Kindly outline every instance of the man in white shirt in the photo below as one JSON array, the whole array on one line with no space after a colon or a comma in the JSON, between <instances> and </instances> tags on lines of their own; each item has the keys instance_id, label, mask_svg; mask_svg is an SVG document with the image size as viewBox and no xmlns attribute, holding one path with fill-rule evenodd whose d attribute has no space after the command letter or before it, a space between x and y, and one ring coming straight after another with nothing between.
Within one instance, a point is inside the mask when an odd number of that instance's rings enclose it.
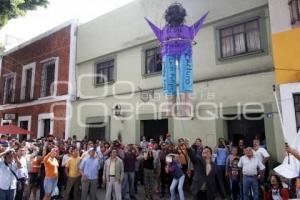
<instances>
[{"instance_id":1,"label":"man in white shirt","mask_svg":"<svg viewBox=\"0 0 300 200\"><path fill-rule=\"evenodd\" d=\"M254 200L258 200L259 198L259 191L258 180L262 177L265 167L261 161L256 157L253 154L252 148L248 147L245 151L245 156L242 156L238 164L238 167L242 168L243 178L243 200L248 200L249 198L249 193L252 187L253 193L253 198Z\"/></svg>"},{"instance_id":2,"label":"man in white shirt","mask_svg":"<svg viewBox=\"0 0 300 200\"><path fill-rule=\"evenodd\" d=\"M260 140L258 139L254 139L253 142L253 146L254 156L255 156L264 164L265 164L270 156L270 155L264 147L260 146Z\"/></svg>"},{"instance_id":3,"label":"man in white shirt","mask_svg":"<svg viewBox=\"0 0 300 200\"><path fill-rule=\"evenodd\" d=\"M269 177L268 164L268 160L270 156L270 155L266 149L260 145L260 140L257 138L256 137L253 141L253 150L254 156L255 156L265 165L266 169L264 171L264 176L262 180L263 182L263 180L267 181L268 175ZM261 183L262 185L262 182Z\"/></svg>"},{"instance_id":4,"label":"man in white shirt","mask_svg":"<svg viewBox=\"0 0 300 200\"><path fill-rule=\"evenodd\" d=\"M17 187L17 191L15 199L16 200L28 199L29 198L28 193L28 177L29 179L27 164L26 156L27 150L25 146L20 146L20 147L17 152L17 155L21 164L21 168L17 169L17 175L22 184L22 187L20 188Z\"/></svg>"},{"instance_id":5,"label":"man in white shirt","mask_svg":"<svg viewBox=\"0 0 300 200\"><path fill-rule=\"evenodd\" d=\"M0 154L0 157L4 157L3 160L0 160L0 199L3 200L15 200L16 190L17 181L16 177L17 169L21 167L21 164L15 152L9 150Z\"/></svg>"}]
</instances>

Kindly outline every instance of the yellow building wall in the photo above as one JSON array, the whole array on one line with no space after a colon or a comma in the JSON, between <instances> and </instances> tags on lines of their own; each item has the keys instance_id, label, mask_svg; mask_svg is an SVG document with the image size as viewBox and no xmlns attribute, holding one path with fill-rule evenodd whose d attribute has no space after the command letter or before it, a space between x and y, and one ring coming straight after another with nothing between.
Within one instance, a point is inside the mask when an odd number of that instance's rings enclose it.
<instances>
[{"instance_id":1,"label":"yellow building wall","mask_svg":"<svg viewBox=\"0 0 300 200\"><path fill-rule=\"evenodd\" d=\"M272 34L273 54L274 62L275 66L276 84L291 83L296 82L300 82L300 28L296 28L288 31Z\"/></svg>"}]
</instances>

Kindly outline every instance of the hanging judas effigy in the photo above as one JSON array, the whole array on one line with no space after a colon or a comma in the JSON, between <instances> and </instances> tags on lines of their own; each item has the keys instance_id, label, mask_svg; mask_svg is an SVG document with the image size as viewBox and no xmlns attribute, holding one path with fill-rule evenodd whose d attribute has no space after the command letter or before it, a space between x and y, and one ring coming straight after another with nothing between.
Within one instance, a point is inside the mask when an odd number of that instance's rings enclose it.
<instances>
[{"instance_id":1,"label":"hanging judas effigy","mask_svg":"<svg viewBox=\"0 0 300 200\"><path fill-rule=\"evenodd\" d=\"M192 47L194 43L194 38L202 26L205 19L208 14L208 12L192 25L190 26L185 25L186 11L180 3L173 3L166 9L164 17L166 21L166 25L161 30L149 20L145 18L159 41L161 46L162 61L163 91L168 103L168 115L183 117L190 117L192 113L191 95L193 92L193 77L192 54ZM177 66L179 73L179 92L180 102L177 107L176 111L176 99L177 95L176 84L176 80Z\"/></svg>"}]
</instances>

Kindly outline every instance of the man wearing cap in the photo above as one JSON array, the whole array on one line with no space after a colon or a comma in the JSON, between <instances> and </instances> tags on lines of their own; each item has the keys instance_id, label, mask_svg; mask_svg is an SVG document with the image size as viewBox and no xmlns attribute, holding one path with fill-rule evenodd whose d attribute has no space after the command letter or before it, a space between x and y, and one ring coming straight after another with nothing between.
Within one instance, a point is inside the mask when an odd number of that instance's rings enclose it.
<instances>
[{"instance_id":1,"label":"man wearing cap","mask_svg":"<svg viewBox=\"0 0 300 200\"><path fill-rule=\"evenodd\" d=\"M115 196L116 200L122 200L121 185L122 182L124 177L124 166L123 161L117 156L117 152L118 153L116 149L113 149L111 153L111 157L105 161L103 173L103 183L106 183L106 193L105 200L111 200L112 189L114 188Z\"/></svg>"},{"instance_id":2,"label":"man wearing cap","mask_svg":"<svg viewBox=\"0 0 300 200\"><path fill-rule=\"evenodd\" d=\"M82 176L82 181L81 179L82 185L82 190L81 199L83 200L87 199L88 195L89 187L90 189L90 200L96 200L96 196L98 180L98 174L100 167L100 161L96 156L96 148L93 147L88 149L88 152L89 156L83 160L82 161L80 165L80 172Z\"/></svg>"},{"instance_id":3,"label":"man wearing cap","mask_svg":"<svg viewBox=\"0 0 300 200\"><path fill-rule=\"evenodd\" d=\"M5 135L1 135L0 140L0 145L5 148L9 147L8 137Z\"/></svg>"},{"instance_id":4,"label":"man wearing cap","mask_svg":"<svg viewBox=\"0 0 300 200\"><path fill-rule=\"evenodd\" d=\"M11 150L7 150L7 151L0 153L0 158L4 157L3 160L0 160L0 199L3 200L14 200L16 194L17 176L17 168L21 168L21 164L15 152Z\"/></svg>"}]
</instances>

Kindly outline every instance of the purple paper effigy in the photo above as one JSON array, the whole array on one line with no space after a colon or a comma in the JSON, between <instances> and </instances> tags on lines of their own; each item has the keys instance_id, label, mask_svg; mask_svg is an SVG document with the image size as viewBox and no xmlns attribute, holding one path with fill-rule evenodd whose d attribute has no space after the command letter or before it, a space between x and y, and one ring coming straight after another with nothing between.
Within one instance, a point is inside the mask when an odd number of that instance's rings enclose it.
<instances>
[{"instance_id":1,"label":"purple paper effigy","mask_svg":"<svg viewBox=\"0 0 300 200\"><path fill-rule=\"evenodd\" d=\"M159 28L149 20L145 18L161 45L162 63L163 88L163 92L167 99L168 103L167 116L174 116L176 111L176 106L177 88L177 82L176 78L179 71L179 81L180 104L178 105L179 115L177 111L177 116L184 117L190 117L192 112L192 105L190 96L193 92L193 73L192 50L192 46L194 42L194 39L202 26L209 12L206 13L190 27L185 24L186 11L180 3L173 3L166 9L165 14L166 25L161 29Z\"/></svg>"},{"instance_id":2,"label":"purple paper effigy","mask_svg":"<svg viewBox=\"0 0 300 200\"><path fill-rule=\"evenodd\" d=\"M161 49L162 56L167 55L179 55L186 51L188 49L192 47L192 44L194 39L196 35L199 31L202 26L204 21L208 14L208 11L206 14L201 17L198 21L191 26L184 25L174 26L166 25L162 30L155 25L149 20L145 18L148 23L156 36L160 43L162 48Z\"/></svg>"}]
</instances>

